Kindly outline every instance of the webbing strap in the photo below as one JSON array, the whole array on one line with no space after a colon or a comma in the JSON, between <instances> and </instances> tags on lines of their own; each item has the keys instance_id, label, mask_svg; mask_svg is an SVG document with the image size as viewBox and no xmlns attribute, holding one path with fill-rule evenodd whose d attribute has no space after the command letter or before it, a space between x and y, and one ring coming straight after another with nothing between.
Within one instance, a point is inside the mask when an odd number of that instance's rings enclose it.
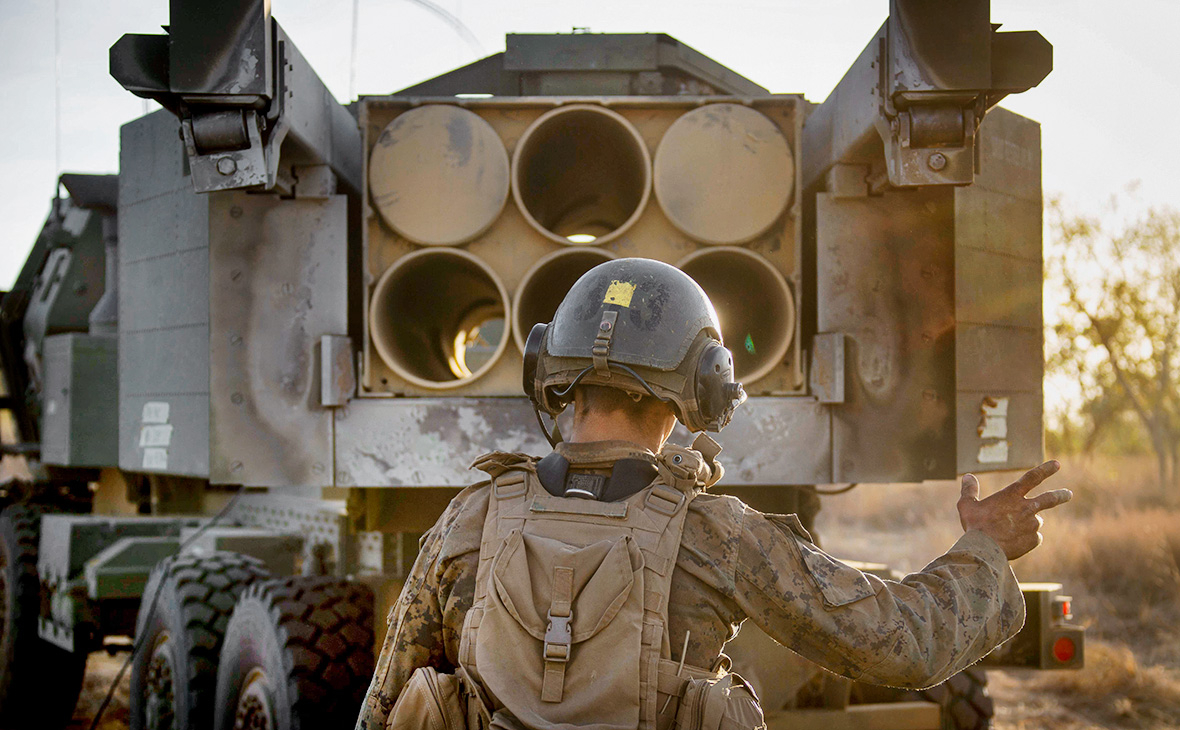
<instances>
[{"instance_id":1,"label":"webbing strap","mask_svg":"<svg viewBox=\"0 0 1180 730\"><path fill-rule=\"evenodd\" d=\"M567 566L555 566L553 578L553 591L548 617L549 621L543 646L544 672L541 695L542 702L561 702L563 694L566 665L570 659L572 644L572 631L570 626L572 619L572 600L574 569Z\"/></svg>"},{"instance_id":2,"label":"webbing strap","mask_svg":"<svg viewBox=\"0 0 1180 730\"><path fill-rule=\"evenodd\" d=\"M641 652L642 667L640 681L641 695L640 730L655 730L660 709L657 705L660 662L670 657L670 649L666 647L668 596L689 503L696 493L693 489L679 489L658 478L639 504L655 529L653 536L656 541L643 547L646 564L644 599L645 624L644 629L644 646Z\"/></svg>"}]
</instances>

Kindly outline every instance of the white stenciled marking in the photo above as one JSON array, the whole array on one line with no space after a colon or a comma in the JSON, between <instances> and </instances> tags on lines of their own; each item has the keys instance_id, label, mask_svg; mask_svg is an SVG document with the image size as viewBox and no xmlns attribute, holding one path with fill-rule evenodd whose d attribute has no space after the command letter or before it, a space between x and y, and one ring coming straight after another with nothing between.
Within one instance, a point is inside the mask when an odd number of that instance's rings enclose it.
<instances>
[{"instance_id":1,"label":"white stenciled marking","mask_svg":"<svg viewBox=\"0 0 1180 730\"><path fill-rule=\"evenodd\" d=\"M1008 461L1009 447L1008 441L1002 440L981 445L979 452L978 459L979 463L983 464L998 463L1005 463Z\"/></svg>"},{"instance_id":2,"label":"white stenciled marking","mask_svg":"<svg viewBox=\"0 0 1180 730\"><path fill-rule=\"evenodd\" d=\"M169 447L172 434L173 426L166 424L159 424L157 425L146 425L141 428L139 444L142 447Z\"/></svg>"},{"instance_id":3,"label":"white stenciled marking","mask_svg":"<svg viewBox=\"0 0 1180 730\"><path fill-rule=\"evenodd\" d=\"M143 407L141 421L144 424L163 424L168 423L170 414L170 404L166 402L146 402Z\"/></svg>"},{"instance_id":4,"label":"white stenciled marking","mask_svg":"<svg viewBox=\"0 0 1180 730\"><path fill-rule=\"evenodd\" d=\"M154 470L165 470L168 466L168 454L166 449L153 447L151 448L145 448L143 455L142 468Z\"/></svg>"}]
</instances>

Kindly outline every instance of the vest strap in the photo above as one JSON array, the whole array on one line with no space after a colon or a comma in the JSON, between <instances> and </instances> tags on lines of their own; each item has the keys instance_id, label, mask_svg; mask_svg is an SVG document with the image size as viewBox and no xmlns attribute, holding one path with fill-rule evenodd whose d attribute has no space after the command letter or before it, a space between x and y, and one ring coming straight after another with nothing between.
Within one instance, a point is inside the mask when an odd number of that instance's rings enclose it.
<instances>
[{"instance_id":1,"label":"vest strap","mask_svg":"<svg viewBox=\"0 0 1180 730\"><path fill-rule=\"evenodd\" d=\"M543 659L545 664L541 695L542 702L560 702L563 695L566 664L570 661L572 645L572 598L574 570L567 566L555 566L553 578L553 591L543 649Z\"/></svg>"}]
</instances>

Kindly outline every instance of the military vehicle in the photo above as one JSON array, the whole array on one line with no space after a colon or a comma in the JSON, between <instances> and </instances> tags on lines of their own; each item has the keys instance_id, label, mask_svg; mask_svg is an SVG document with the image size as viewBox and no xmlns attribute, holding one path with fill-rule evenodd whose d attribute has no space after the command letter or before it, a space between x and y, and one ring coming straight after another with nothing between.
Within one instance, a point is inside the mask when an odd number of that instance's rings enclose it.
<instances>
[{"instance_id":1,"label":"military vehicle","mask_svg":"<svg viewBox=\"0 0 1180 730\"><path fill-rule=\"evenodd\" d=\"M132 635L131 708L133 728L351 728L387 615L424 534L456 490L475 480L466 465L486 450L548 452L520 386L523 342L532 324L548 320L569 285L593 264L620 255L667 260L695 277L713 299L750 398L723 434L726 490L767 511L798 512L813 527L818 484L912 482L1030 466L1042 460L1041 182L1039 125L995 106L1002 97L1034 87L1051 69L1052 47L1036 32L998 32L986 1L891 0L889 17L823 104L769 91L666 35L508 35L505 51L401 91L339 105L271 14L267 1L173 2L165 35L126 35L110 49L111 74L127 89L164 107L122 126L119 175L68 175L18 280L0 303L0 345L11 453L27 459L33 479L4 484L0 539L0 726L61 728L76 701L87 655ZM824 674L747 629L734 644L735 661L758 682L772 727L986 728L993 708L976 668L925 694L869 687ZM1078 667L1083 641L1059 584L1028 585L1029 624L989 661L997 667Z\"/></svg>"}]
</instances>

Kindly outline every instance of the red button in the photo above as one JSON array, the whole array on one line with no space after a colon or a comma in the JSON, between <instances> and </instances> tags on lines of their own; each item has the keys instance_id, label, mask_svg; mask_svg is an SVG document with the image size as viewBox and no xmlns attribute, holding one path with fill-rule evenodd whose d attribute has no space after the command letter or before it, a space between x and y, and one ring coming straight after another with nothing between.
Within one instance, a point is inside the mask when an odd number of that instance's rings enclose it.
<instances>
[{"instance_id":1,"label":"red button","mask_svg":"<svg viewBox=\"0 0 1180 730\"><path fill-rule=\"evenodd\" d=\"M1076 653L1076 647L1073 640L1068 637L1060 637L1054 642L1053 649L1053 654L1058 662L1065 663L1073 659Z\"/></svg>"}]
</instances>

